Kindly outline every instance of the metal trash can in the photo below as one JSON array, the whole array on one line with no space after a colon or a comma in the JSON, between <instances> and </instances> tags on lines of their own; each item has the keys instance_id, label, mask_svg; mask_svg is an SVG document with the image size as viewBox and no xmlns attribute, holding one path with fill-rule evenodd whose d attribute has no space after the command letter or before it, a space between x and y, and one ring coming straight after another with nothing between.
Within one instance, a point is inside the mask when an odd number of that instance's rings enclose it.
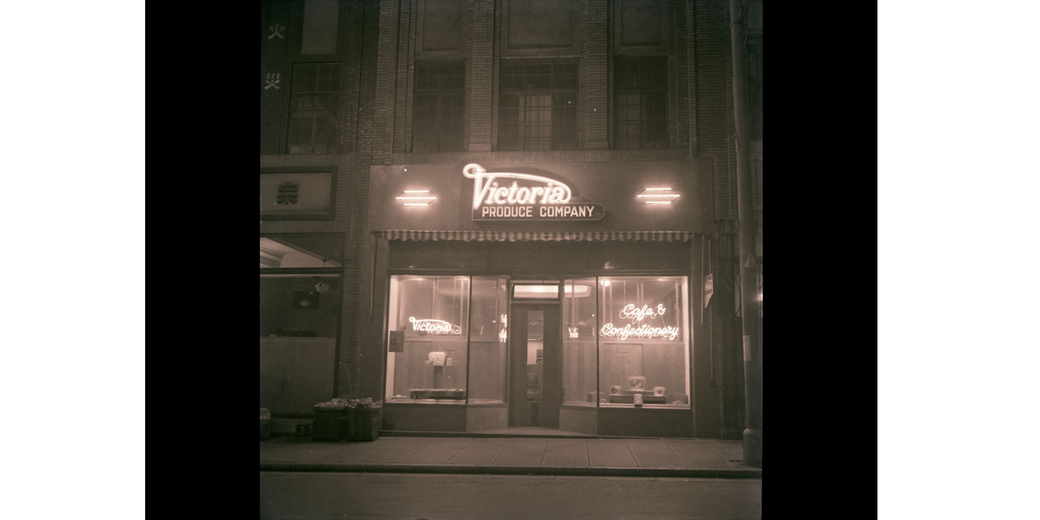
<instances>
[{"instance_id":1,"label":"metal trash can","mask_svg":"<svg viewBox=\"0 0 1040 520\"><path fill-rule=\"evenodd\" d=\"M312 427L312 439L315 441L338 441L343 438L346 422L339 419L345 414L346 407L335 407L337 408L315 406L314 411L315 418Z\"/></svg>"},{"instance_id":2,"label":"metal trash can","mask_svg":"<svg viewBox=\"0 0 1040 520\"><path fill-rule=\"evenodd\" d=\"M349 426L346 440L353 442L362 442L373 441L378 438L381 425L381 408L353 408L348 410Z\"/></svg>"}]
</instances>

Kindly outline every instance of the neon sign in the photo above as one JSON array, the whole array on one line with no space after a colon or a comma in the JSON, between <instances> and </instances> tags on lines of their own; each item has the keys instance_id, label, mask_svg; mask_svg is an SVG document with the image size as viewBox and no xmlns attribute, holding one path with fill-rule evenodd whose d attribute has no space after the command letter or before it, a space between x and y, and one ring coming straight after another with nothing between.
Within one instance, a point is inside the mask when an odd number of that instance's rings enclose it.
<instances>
[{"instance_id":1,"label":"neon sign","mask_svg":"<svg viewBox=\"0 0 1040 520\"><path fill-rule=\"evenodd\" d=\"M474 179L472 220L601 220L606 212L600 204L588 202L571 202L572 196L571 188L562 182L539 175L507 172L488 172L477 163L464 166L463 173L465 177Z\"/></svg>"},{"instance_id":2,"label":"neon sign","mask_svg":"<svg viewBox=\"0 0 1040 520\"><path fill-rule=\"evenodd\" d=\"M412 324L413 330L422 333L429 333L439 335L461 335L461 327L449 323L445 321L432 319L417 319L411 316L408 321Z\"/></svg>"},{"instance_id":3,"label":"neon sign","mask_svg":"<svg viewBox=\"0 0 1040 520\"><path fill-rule=\"evenodd\" d=\"M659 304L657 305L656 310L645 305L640 309L636 309L634 304L628 304L623 308L619 314L620 318L634 321L642 321L645 317L656 318L665 314L665 309L663 305Z\"/></svg>"},{"instance_id":4,"label":"neon sign","mask_svg":"<svg viewBox=\"0 0 1040 520\"><path fill-rule=\"evenodd\" d=\"M628 304L622 308L619 314L619 318L630 320L633 324L626 324L624 328L616 327L611 323L605 324L600 331L600 335L606 337L617 337L622 340L626 340L630 337L649 339L662 339L675 340L679 332L679 328L675 326L654 327L645 323L636 326L632 325L646 318L655 318L662 317L667 310L659 303L655 309L645 305L637 309L634 304Z\"/></svg>"}]
</instances>

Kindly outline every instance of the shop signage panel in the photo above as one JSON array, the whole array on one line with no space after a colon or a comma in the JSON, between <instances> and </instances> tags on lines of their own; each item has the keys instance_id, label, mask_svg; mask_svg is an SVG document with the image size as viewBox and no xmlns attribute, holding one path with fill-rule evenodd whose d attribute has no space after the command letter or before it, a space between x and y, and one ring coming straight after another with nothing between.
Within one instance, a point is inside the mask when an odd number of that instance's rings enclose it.
<instances>
[{"instance_id":1,"label":"shop signage panel","mask_svg":"<svg viewBox=\"0 0 1040 520\"><path fill-rule=\"evenodd\" d=\"M334 218L334 204L336 181L336 172L334 167L312 168L276 168L262 169L260 177L260 218L270 220L330 220Z\"/></svg>"},{"instance_id":2,"label":"shop signage panel","mask_svg":"<svg viewBox=\"0 0 1040 520\"><path fill-rule=\"evenodd\" d=\"M573 200L571 187L561 181L534 174L507 172L488 172L478 164L469 164L463 170L464 176L474 180L472 208L472 221L596 221L602 219L606 210L598 203Z\"/></svg>"}]
</instances>

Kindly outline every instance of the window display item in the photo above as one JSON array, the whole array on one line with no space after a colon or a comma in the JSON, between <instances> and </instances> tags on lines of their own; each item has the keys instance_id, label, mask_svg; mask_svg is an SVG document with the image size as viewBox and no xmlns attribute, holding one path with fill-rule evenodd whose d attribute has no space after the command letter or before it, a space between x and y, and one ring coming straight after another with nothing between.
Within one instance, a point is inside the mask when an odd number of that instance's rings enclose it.
<instances>
[{"instance_id":1,"label":"window display item","mask_svg":"<svg viewBox=\"0 0 1040 520\"><path fill-rule=\"evenodd\" d=\"M620 394L621 392L621 386L619 385L612 385L610 388L610 393L613 394Z\"/></svg>"},{"instance_id":2,"label":"window display item","mask_svg":"<svg viewBox=\"0 0 1040 520\"><path fill-rule=\"evenodd\" d=\"M446 358L446 352L430 352L428 358L430 362L429 364L435 366L444 366Z\"/></svg>"},{"instance_id":3,"label":"window display item","mask_svg":"<svg viewBox=\"0 0 1040 520\"><path fill-rule=\"evenodd\" d=\"M665 394L665 387L661 386L657 386L653 389L655 397L656 396L664 396Z\"/></svg>"},{"instance_id":4,"label":"window display item","mask_svg":"<svg viewBox=\"0 0 1040 520\"><path fill-rule=\"evenodd\" d=\"M628 376L629 388L632 390L643 390L646 386L646 378L642 376Z\"/></svg>"},{"instance_id":5,"label":"window display item","mask_svg":"<svg viewBox=\"0 0 1040 520\"><path fill-rule=\"evenodd\" d=\"M639 407L643 405L643 395L639 393L633 395L634 399L634 401L633 402L635 406Z\"/></svg>"}]
</instances>

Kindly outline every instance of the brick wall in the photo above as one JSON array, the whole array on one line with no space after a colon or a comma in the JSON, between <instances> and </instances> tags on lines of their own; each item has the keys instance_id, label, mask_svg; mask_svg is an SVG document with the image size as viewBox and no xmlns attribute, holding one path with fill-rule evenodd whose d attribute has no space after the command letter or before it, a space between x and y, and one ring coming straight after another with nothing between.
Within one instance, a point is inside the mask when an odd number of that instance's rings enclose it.
<instances>
[{"instance_id":1,"label":"brick wall","mask_svg":"<svg viewBox=\"0 0 1040 520\"><path fill-rule=\"evenodd\" d=\"M714 166L715 176L713 180L715 212L716 218L736 218L735 175L731 175L731 163L735 174L735 155L731 157L731 139L732 89L728 65L731 60L729 43L730 39L728 23L728 2L724 0L694 0L694 26L693 45L695 54L694 65L696 94L694 116L696 147L694 151L698 156L712 158Z\"/></svg>"},{"instance_id":2,"label":"brick wall","mask_svg":"<svg viewBox=\"0 0 1040 520\"><path fill-rule=\"evenodd\" d=\"M583 15L582 32L583 36L582 54L579 61L581 94L579 101L579 109L584 116L584 135L579 135L579 142L583 143L585 149L606 149L608 145L608 125L610 111L608 107L608 61L611 32L608 25L608 3L601 0L586 0L581 3Z\"/></svg>"},{"instance_id":3,"label":"brick wall","mask_svg":"<svg viewBox=\"0 0 1040 520\"><path fill-rule=\"evenodd\" d=\"M494 74L493 41L495 18L495 9L494 0L471 0L472 7L468 40L469 56L467 63L467 95L469 99L469 116L468 150L480 152L492 150L491 132L493 91L492 86Z\"/></svg>"}]
</instances>

